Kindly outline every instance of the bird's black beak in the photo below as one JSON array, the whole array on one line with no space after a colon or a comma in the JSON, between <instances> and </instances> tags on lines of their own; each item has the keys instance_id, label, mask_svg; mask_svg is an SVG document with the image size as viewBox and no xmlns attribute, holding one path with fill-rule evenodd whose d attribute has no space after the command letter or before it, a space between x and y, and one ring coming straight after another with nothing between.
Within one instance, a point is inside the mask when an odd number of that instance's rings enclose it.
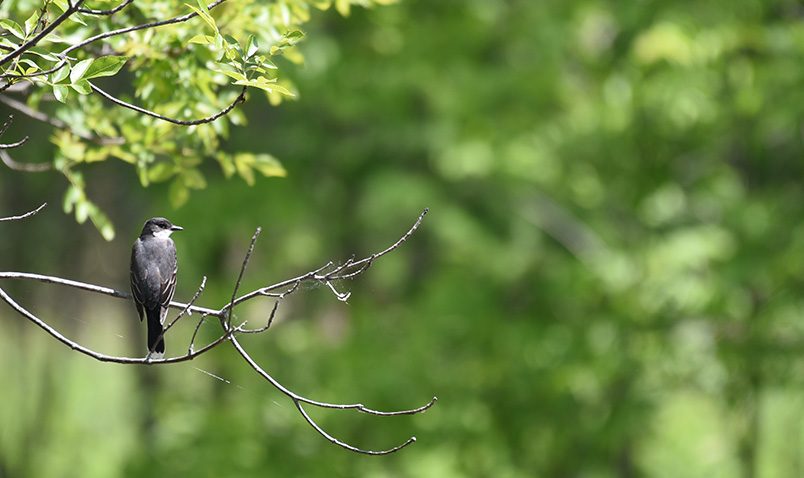
<instances>
[{"instance_id":1,"label":"bird's black beak","mask_svg":"<svg viewBox=\"0 0 804 478\"><path fill-rule=\"evenodd\" d=\"M182 231L183 229L184 228L176 225L172 225L170 229L172 231Z\"/></svg>"}]
</instances>

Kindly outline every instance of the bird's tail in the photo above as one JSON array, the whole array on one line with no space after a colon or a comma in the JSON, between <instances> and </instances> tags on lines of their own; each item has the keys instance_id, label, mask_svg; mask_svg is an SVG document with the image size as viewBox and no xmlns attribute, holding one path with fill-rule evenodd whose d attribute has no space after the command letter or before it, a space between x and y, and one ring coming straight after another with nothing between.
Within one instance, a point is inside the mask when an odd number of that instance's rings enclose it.
<instances>
[{"instance_id":1,"label":"bird's tail","mask_svg":"<svg viewBox=\"0 0 804 478\"><path fill-rule=\"evenodd\" d=\"M164 354L165 348L164 339L160 337L163 331L160 314L160 309L158 306L155 310L147 310L146 312L147 318L148 350L160 354Z\"/></svg>"}]
</instances>

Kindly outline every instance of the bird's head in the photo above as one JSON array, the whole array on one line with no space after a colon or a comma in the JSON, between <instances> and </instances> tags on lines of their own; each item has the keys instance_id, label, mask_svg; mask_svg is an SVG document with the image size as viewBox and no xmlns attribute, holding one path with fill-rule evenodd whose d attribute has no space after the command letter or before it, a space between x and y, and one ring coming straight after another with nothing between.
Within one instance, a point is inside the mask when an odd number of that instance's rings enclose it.
<instances>
[{"instance_id":1,"label":"bird's head","mask_svg":"<svg viewBox=\"0 0 804 478\"><path fill-rule=\"evenodd\" d=\"M161 238L168 238L173 232L183 230L182 227L172 224L168 219L161 217L154 217L145 222L140 236L152 235Z\"/></svg>"}]
</instances>

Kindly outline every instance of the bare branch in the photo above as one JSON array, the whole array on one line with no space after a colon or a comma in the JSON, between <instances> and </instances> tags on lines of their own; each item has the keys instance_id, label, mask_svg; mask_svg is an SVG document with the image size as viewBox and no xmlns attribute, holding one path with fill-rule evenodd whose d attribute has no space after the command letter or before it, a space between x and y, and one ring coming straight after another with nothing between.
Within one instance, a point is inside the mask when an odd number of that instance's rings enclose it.
<instances>
[{"instance_id":1,"label":"bare branch","mask_svg":"<svg viewBox=\"0 0 804 478\"><path fill-rule=\"evenodd\" d=\"M32 216L40 212L43 208L47 206L47 201L37 208L21 215L16 216L4 217L0 218L0 222L9 221L21 220Z\"/></svg>"},{"instance_id":2,"label":"bare branch","mask_svg":"<svg viewBox=\"0 0 804 478\"><path fill-rule=\"evenodd\" d=\"M0 289L0 298L8 304L16 311L31 321L71 349L91 357L102 362L110 362L124 364L157 364L182 362L192 360L224 342L238 331L234 327L220 337L197 351L191 352L181 356L153 360L148 356L140 358L113 356L98 352L81 345L76 342L69 339L63 335L44 321L14 301L1 287Z\"/></svg>"},{"instance_id":3,"label":"bare branch","mask_svg":"<svg viewBox=\"0 0 804 478\"><path fill-rule=\"evenodd\" d=\"M386 450L372 450L362 449L349 444L335 438L322 429L307 413L304 409L300 401L294 400L294 404L308 424L310 424L316 431L330 442L348 450L358 453L370 455L384 455L396 452L409 445L416 442L416 437L412 436L401 444Z\"/></svg>"},{"instance_id":4,"label":"bare branch","mask_svg":"<svg viewBox=\"0 0 804 478\"><path fill-rule=\"evenodd\" d=\"M0 143L0 150L17 148L17 147L21 146L27 142L29 138L27 135L20 140L16 142L10 143ZM8 129L13 121L13 115L9 115L7 119L0 128L0 136L2 136Z\"/></svg>"},{"instance_id":5,"label":"bare branch","mask_svg":"<svg viewBox=\"0 0 804 478\"><path fill-rule=\"evenodd\" d=\"M382 416L408 415L421 413L427 410L437 402L437 396L425 405L414 409L390 412L384 412L371 409L361 404L338 404L316 401L297 394L284 386L264 370L245 350L233 334L230 340L234 347L245 361L259 374L273 386L292 400L307 422L320 434L331 442L349 450L360 453L375 455L389 454L401 449L415 441L415 437L411 437L405 442L391 449L377 451L360 449L336 439L327 433L311 419L302 407L301 402L318 407L343 410L350 409L373 415Z\"/></svg>"},{"instance_id":6,"label":"bare branch","mask_svg":"<svg viewBox=\"0 0 804 478\"><path fill-rule=\"evenodd\" d=\"M338 292L337 290L332 283L333 282L326 280L328 281L325 281L326 284L330 289L339 301L346 302L349 298L351 296L351 292L343 293Z\"/></svg>"},{"instance_id":7,"label":"bare branch","mask_svg":"<svg viewBox=\"0 0 804 478\"><path fill-rule=\"evenodd\" d=\"M10 169L17 171L33 173L48 171L52 169L52 165L49 163L23 163L16 161L4 150L0 149L0 160Z\"/></svg>"},{"instance_id":8,"label":"bare branch","mask_svg":"<svg viewBox=\"0 0 804 478\"><path fill-rule=\"evenodd\" d=\"M20 146L24 144L28 141L29 137L25 136L20 140L16 142L12 143L0 143L0 149L12 149Z\"/></svg>"},{"instance_id":9,"label":"bare branch","mask_svg":"<svg viewBox=\"0 0 804 478\"><path fill-rule=\"evenodd\" d=\"M263 332L269 329L275 317L276 312L279 304L279 300L276 300L270 314L266 325L262 327L254 329L246 329L242 328L243 324L241 326L240 333L249 334L258 334Z\"/></svg>"},{"instance_id":10,"label":"bare branch","mask_svg":"<svg viewBox=\"0 0 804 478\"><path fill-rule=\"evenodd\" d=\"M236 299L232 304L235 306L242 302L252 299L257 296L262 296L269 295L270 292L289 287L296 283L311 281L324 283L328 281L348 279L353 278L366 271L373 261L389 253L398 248L417 230L429 209L424 209L410 229L398 240L393 244L382 251L357 261L347 261L348 265L346 268L339 267L329 272L323 272L333 265L331 261L320 268L302 275L267 286L248 293Z\"/></svg>"},{"instance_id":11,"label":"bare branch","mask_svg":"<svg viewBox=\"0 0 804 478\"><path fill-rule=\"evenodd\" d=\"M240 93L232 103L222 110L210 116L195 120L182 120L165 116L145 108L128 103L113 96L101 89L91 82L89 82L92 89L108 100L118 105L149 116L175 124L185 126L190 126L213 122L217 119L227 114L232 110L240 103L245 101L247 87L243 87Z\"/></svg>"},{"instance_id":12,"label":"bare branch","mask_svg":"<svg viewBox=\"0 0 804 478\"><path fill-rule=\"evenodd\" d=\"M5 122L4 122L2 126L0 126L0 136L4 134L10 126L13 121L13 115L9 115Z\"/></svg>"},{"instance_id":13,"label":"bare branch","mask_svg":"<svg viewBox=\"0 0 804 478\"><path fill-rule=\"evenodd\" d=\"M240 286L246 269L255 246L256 241L261 232L261 227L258 227L252 237L249 247L242 263L240 271L234 287L230 302L227 308L226 327L227 328L231 327L232 318L234 307L234 301L237 295L238 290Z\"/></svg>"},{"instance_id":14,"label":"bare branch","mask_svg":"<svg viewBox=\"0 0 804 478\"><path fill-rule=\"evenodd\" d=\"M230 341L237 352L249 366L281 393L291 399L301 415L314 430L330 442L350 451L371 455L383 455L398 451L416 441L416 437L411 437L399 445L383 450L373 450L356 447L332 436L313 420L304 408L305 404L321 408L341 410L352 410L376 416L392 416L417 414L426 411L436 403L437 397L417 408L397 411L381 411L369 408L360 403L342 404L317 401L298 394L283 385L258 364L243 347L237 339L237 335L264 332L271 326L280 300L295 291L302 281L315 281L327 284L340 300L345 300L350 295L339 293L330 282L345 277L353 277L366 269L376 259L398 248L419 226L427 210L425 209L411 228L389 248L357 261L352 258L331 270L332 262L308 273L249 293L239 298L236 297L261 229L255 231L244 259L229 303L219 310L195 306L195 302L203 291L206 283L206 276L190 302L186 304L171 302L170 306L182 309L178 316L162 331L163 335L184 316L192 311L202 313L194 331L186 354L174 357L152 360L150 353L143 358L117 357L94 351L67 338L45 322L14 301L4 290L0 288L0 297L16 311L31 321L68 347L100 361L127 364L159 364L189 361L226 341ZM234 307L247 300L266 295L277 297L266 325L256 329L244 329L245 322L236 328L231 325ZM129 299L131 294L104 287L55 277L27 273L0 272L0 279L24 279L63 285L119 298ZM193 350L196 336L205 318L210 315L218 317L223 330L220 336L197 351ZM281 288L286 290L282 293L271 292Z\"/></svg>"},{"instance_id":15,"label":"bare branch","mask_svg":"<svg viewBox=\"0 0 804 478\"><path fill-rule=\"evenodd\" d=\"M192 298L188 303L181 311L176 318L167 325L159 336L154 342L159 342L163 338L165 333L171 328L183 317L191 314L190 309L192 307L203 291L205 287L207 278L204 276L200 285L198 289Z\"/></svg>"},{"instance_id":16,"label":"bare branch","mask_svg":"<svg viewBox=\"0 0 804 478\"><path fill-rule=\"evenodd\" d=\"M209 315L205 313L206 314L202 314L195 328L190 340L187 353L191 353L194 349L194 345L196 337L201 326Z\"/></svg>"}]
</instances>

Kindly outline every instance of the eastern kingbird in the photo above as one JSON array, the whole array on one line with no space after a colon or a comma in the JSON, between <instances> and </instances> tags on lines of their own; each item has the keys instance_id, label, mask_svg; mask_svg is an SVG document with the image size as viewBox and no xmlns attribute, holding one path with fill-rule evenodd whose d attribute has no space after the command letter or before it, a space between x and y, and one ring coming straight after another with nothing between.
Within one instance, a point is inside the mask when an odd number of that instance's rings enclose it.
<instances>
[{"instance_id":1,"label":"eastern kingbird","mask_svg":"<svg viewBox=\"0 0 804 478\"><path fill-rule=\"evenodd\" d=\"M163 356L165 350L164 339L160 337L167 312L175 291L177 279L177 260L175 244L170 237L172 232L184 229L161 217L156 217L146 221L139 237L134 243L131 256L130 277L132 294L140 319L147 318L148 350L150 355Z\"/></svg>"}]
</instances>

